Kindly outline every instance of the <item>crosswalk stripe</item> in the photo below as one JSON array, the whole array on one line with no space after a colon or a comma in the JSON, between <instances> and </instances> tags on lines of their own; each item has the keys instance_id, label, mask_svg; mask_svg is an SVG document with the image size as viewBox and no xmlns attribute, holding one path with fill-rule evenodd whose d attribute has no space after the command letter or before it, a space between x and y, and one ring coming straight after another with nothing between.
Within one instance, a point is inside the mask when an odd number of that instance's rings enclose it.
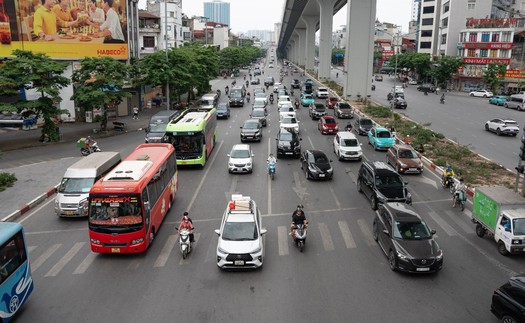
<instances>
[{"instance_id":1,"label":"crosswalk stripe","mask_svg":"<svg viewBox=\"0 0 525 323\"><path fill-rule=\"evenodd\" d=\"M89 252L87 256L86 257L74 271L73 274L81 274L85 273L85 272L93 262L95 259L97 255L93 252Z\"/></svg>"},{"instance_id":2,"label":"crosswalk stripe","mask_svg":"<svg viewBox=\"0 0 525 323\"><path fill-rule=\"evenodd\" d=\"M191 257L189 256L185 259L182 258L182 253L180 258L179 265L187 265L191 263ZM193 251L196 246L200 236L200 233L196 233L195 235L194 233L194 239L195 241L192 246L192 250L190 254L194 252Z\"/></svg>"},{"instance_id":3,"label":"crosswalk stripe","mask_svg":"<svg viewBox=\"0 0 525 323\"><path fill-rule=\"evenodd\" d=\"M27 249L29 254L37 248L37 246L27 246Z\"/></svg>"},{"instance_id":4,"label":"crosswalk stripe","mask_svg":"<svg viewBox=\"0 0 525 323\"><path fill-rule=\"evenodd\" d=\"M169 236L154 264L154 267L164 267L178 239L178 234L174 234Z\"/></svg>"},{"instance_id":5,"label":"crosswalk stripe","mask_svg":"<svg viewBox=\"0 0 525 323\"><path fill-rule=\"evenodd\" d=\"M372 232L370 230L366 221L367 220L362 219L358 219L357 222L358 225L362 233L364 234L366 242L368 246L373 246L375 245L375 241L373 238Z\"/></svg>"},{"instance_id":6,"label":"crosswalk stripe","mask_svg":"<svg viewBox=\"0 0 525 323\"><path fill-rule=\"evenodd\" d=\"M349 229L348 225L346 221L338 221L338 225L344 240L347 248L356 248L356 244Z\"/></svg>"},{"instance_id":7,"label":"crosswalk stripe","mask_svg":"<svg viewBox=\"0 0 525 323\"><path fill-rule=\"evenodd\" d=\"M446 233L451 236L455 236L458 235L456 230L451 226L438 214L435 212L431 211L428 213L433 220L442 228L445 232Z\"/></svg>"},{"instance_id":8,"label":"crosswalk stripe","mask_svg":"<svg viewBox=\"0 0 525 323\"><path fill-rule=\"evenodd\" d=\"M50 247L34 261L31 261L31 269L33 272L37 270L54 252L59 249L62 244L55 244Z\"/></svg>"},{"instance_id":9,"label":"crosswalk stripe","mask_svg":"<svg viewBox=\"0 0 525 323\"><path fill-rule=\"evenodd\" d=\"M318 226L319 231L321 235L323 246L326 251L330 251L334 250L334 246L333 241L330 235L330 233L328 227L325 223L319 223Z\"/></svg>"},{"instance_id":10,"label":"crosswalk stripe","mask_svg":"<svg viewBox=\"0 0 525 323\"><path fill-rule=\"evenodd\" d=\"M288 239L288 234L289 230L288 227L284 226L279 226L278 229L278 245L279 255L282 256L287 255L289 254Z\"/></svg>"},{"instance_id":11,"label":"crosswalk stripe","mask_svg":"<svg viewBox=\"0 0 525 323\"><path fill-rule=\"evenodd\" d=\"M474 233L474 227L470 225L469 225L463 221L462 221L461 217L464 216L460 213L454 212L451 210L446 210L445 213L459 226L467 233Z\"/></svg>"},{"instance_id":12,"label":"crosswalk stripe","mask_svg":"<svg viewBox=\"0 0 525 323\"><path fill-rule=\"evenodd\" d=\"M74 244L74 245L45 275L45 277L53 277L57 275L67 264L80 250L86 243L87 242L78 242Z\"/></svg>"}]
</instances>

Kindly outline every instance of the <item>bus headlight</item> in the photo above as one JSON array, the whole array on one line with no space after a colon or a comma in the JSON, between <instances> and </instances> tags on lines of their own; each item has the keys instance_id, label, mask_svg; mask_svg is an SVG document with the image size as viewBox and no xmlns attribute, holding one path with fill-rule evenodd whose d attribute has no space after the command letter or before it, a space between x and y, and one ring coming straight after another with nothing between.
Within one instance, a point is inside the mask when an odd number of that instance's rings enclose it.
<instances>
[{"instance_id":1,"label":"bus headlight","mask_svg":"<svg viewBox=\"0 0 525 323\"><path fill-rule=\"evenodd\" d=\"M100 241L96 239L90 239L90 240L92 244L101 245Z\"/></svg>"},{"instance_id":2,"label":"bus headlight","mask_svg":"<svg viewBox=\"0 0 525 323\"><path fill-rule=\"evenodd\" d=\"M144 240L144 238L138 238L140 239L135 239L131 241L131 245L134 245L142 243Z\"/></svg>"}]
</instances>

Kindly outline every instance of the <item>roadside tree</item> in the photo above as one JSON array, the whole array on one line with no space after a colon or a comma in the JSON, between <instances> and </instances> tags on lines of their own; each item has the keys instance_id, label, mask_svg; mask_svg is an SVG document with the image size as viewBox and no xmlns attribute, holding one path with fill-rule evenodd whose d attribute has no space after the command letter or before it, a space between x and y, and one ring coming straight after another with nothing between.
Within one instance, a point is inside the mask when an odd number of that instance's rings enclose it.
<instances>
[{"instance_id":1,"label":"roadside tree","mask_svg":"<svg viewBox=\"0 0 525 323\"><path fill-rule=\"evenodd\" d=\"M447 56L443 56L434 66L430 73L436 80L439 87L446 89L448 84L447 83L452 77L452 75L458 72L458 68L463 65L463 63L460 57Z\"/></svg>"},{"instance_id":2,"label":"roadside tree","mask_svg":"<svg viewBox=\"0 0 525 323\"><path fill-rule=\"evenodd\" d=\"M485 83L489 84L490 88L495 94L499 92L500 85L504 78L506 70L507 65L505 63L501 63L491 62L483 72L483 79Z\"/></svg>"}]
</instances>

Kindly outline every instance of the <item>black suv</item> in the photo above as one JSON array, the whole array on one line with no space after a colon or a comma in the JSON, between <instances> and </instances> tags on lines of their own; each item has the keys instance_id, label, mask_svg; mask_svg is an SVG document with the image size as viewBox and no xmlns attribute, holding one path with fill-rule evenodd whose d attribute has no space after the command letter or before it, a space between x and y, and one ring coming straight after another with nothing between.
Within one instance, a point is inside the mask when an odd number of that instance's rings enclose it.
<instances>
[{"instance_id":1,"label":"black suv","mask_svg":"<svg viewBox=\"0 0 525 323\"><path fill-rule=\"evenodd\" d=\"M261 122L257 119L250 119L246 120L241 128L240 137L241 142L243 142L247 140L258 141L260 142L262 138L262 131L263 133Z\"/></svg>"},{"instance_id":2,"label":"black suv","mask_svg":"<svg viewBox=\"0 0 525 323\"><path fill-rule=\"evenodd\" d=\"M295 133L293 131L291 132L283 128L282 127L279 131L276 139L277 143L277 157L287 156L291 156L299 158L301 154L301 146L300 142L302 139Z\"/></svg>"},{"instance_id":3,"label":"black suv","mask_svg":"<svg viewBox=\"0 0 525 323\"><path fill-rule=\"evenodd\" d=\"M370 201L371 206L374 211L378 208L378 203L395 202L400 202L410 204L412 203L412 197L406 186L407 184L399 174L389 165L383 162L377 161L372 162L364 162L362 163L358 173L357 186L358 191L364 194Z\"/></svg>"},{"instance_id":4,"label":"black suv","mask_svg":"<svg viewBox=\"0 0 525 323\"><path fill-rule=\"evenodd\" d=\"M315 103L310 104L309 109L309 116L310 116L312 120L320 119L322 117L327 115L325 105L321 103L317 103L313 102Z\"/></svg>"},{"instance_id":5,"label":"black suv","mask_svg":"<svg viewBox=\"0 0 525 323\"><path fill-rule=\"evenodd\" d=\"M512 276L509 281L494 291L492 298L491 311L502 322L525 322L525 275Z\"/></svg>"},{"instance_id":6,"label":"black suv","mask_svg":"<svg viewBox=\"0 0 525 323\"><path fill-rule=\"evenodd\" d=\"M372 120L368 118L362 117L357 117L354 126L356 132L360 135L367 135L369 131L374 125Z\"/></svg>"},{"instance_id":7,"label":"black suv","mask_svg":"<svg viewBox=\"0 0 525 323\"><path fill-rule=\"evenodd\" d=\"M353 118L354 116L354 111L352 107L348 103L344 102L338 102L335 104L334 111L334 116L338 117L339 118Z\"/></svg>"},{"instance_id":8,"label":"black suv","mask_svg":"<svg viewBox=\"0 0 525 323\"><path fill-rule=\"evenodd\" d=\"M417 88L418 91L429 92L433 92L435 91L435 87L431 84L420 84L422 85L418 85Z\"/></svg>"},{"instance_id":9,"label":"black suv","mask_svg":"<svg viewBox=\"0 0 525 323\"><path fill-rule=\"evenodd\" d=\"M293 79L291 83L291 88L299 89L300 87L300 81L297 79Z\"/></svg>"},{"instance_id":10,"label":"black suv","mask_svg":"<svg viewBox=\"0 0 525 323\"><path fill-rule=\"evenodd\" d=\"M264 85L267 86L273 86L274 84L274 80L273 76L269 76L265 78Z\"/></svg>"},{"instance_id":11,"label":"black suv","mask_svg":"<svg viewBox=\"0 0 525 323\"><path fill-rule=\"evenodd\" d=\"M240 87L234 87L230 92L228 96L229 100L229 103L230 107L243 107L244 105L244 94L243 96L244 90Z\"/></svg>"}]
</instances>

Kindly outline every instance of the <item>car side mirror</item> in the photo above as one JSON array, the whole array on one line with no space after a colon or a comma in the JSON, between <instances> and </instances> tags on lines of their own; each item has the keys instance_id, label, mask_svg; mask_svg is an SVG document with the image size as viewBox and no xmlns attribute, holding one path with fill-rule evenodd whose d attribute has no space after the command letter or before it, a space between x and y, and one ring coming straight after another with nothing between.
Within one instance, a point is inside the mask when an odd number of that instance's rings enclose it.
<instances>
[{"instance_id":1,"label":"car side mirror","mask_svg":"<svg viewBox=\"0 0 525 323\"><path fill-rule=\"evenodd\" d=\"M230 157L230 154L227 154L227 157Z\"/></svg>"},{"instance_id":2,"label":"car side mirror","mask_svg":"<svg viewBox=\"0 0 525 323\"><path fill-rule=\"evenodd\" d=\"M329 162L333 162L330 158Z\"/></svg>"},{"instance_id":3,"label":"car side mirror","mask_svg":"<svg viewBox=\"0 0 525 323\"><path fill-rule=\"evenodd\" d=\"M384 231L383 229L383 233L387 236L391 236L390 235L389 231L385 229Z\"/></svg>"},{"instance_id":4,"label":"car side mirror","mask_svg":"<svg viewBox=\"0 0 525 323\"><path fill-rule=\"evenodd\" d=\"M299 138L300 141L302 141L302 138Z\"/></svg>"},{"instance_id":5,"label":"car side mirror","mask_svg":"<svg viewBox=\"0 0 525 323\"><path fill-rule=\"evenodd\" d=\"M252 152L251 157L254 157L254 154Z\"/></svg>"},{"instance_id":6,"label":"car side mirror","mask_svg":"<svg viewBox=\"0 0 525 323\"><path fill-rule=\"evenodd\" d=\"M218 235L220 236L220 230L219 229L215 229L214 232Z\"/></svg>"},{"instance_id":7,"label":"car side mirror","mask_svg":"<svg viewBox=\"0 0 525 323\"><path fill-rule=\"evenodd\" d=\"M408 185L408 181L404 181L404 184L407 185Z\"/></svg>"},{"instance_id":8,"label":"car side mirror","mask_svg":"<svg viewBox=\"0 0 525 323\"><path fill-rule=\"evenodd\" d=\"M242 127L241 125L240 129L244 128Z\"/></svg>"},{"instance_id":9,"label":"car side mirror","mask_svg":"<svg viewBox=\"0 0 525 323\"><path fill-rule=\"evenodd\" d=\"M360 146L362 146L362 143L359 143Z\"/></svg>"},{"instance_id":10,"label":"car side mirror","mask_svg":"<svg viewBox=\"0 0 525 323\"><path fill-rule=\"evenodd\" d=\"M263 235L267 233L267 229L263 228L262 230L261 228L261 235Z\"/></svg>"}]
</instances>

